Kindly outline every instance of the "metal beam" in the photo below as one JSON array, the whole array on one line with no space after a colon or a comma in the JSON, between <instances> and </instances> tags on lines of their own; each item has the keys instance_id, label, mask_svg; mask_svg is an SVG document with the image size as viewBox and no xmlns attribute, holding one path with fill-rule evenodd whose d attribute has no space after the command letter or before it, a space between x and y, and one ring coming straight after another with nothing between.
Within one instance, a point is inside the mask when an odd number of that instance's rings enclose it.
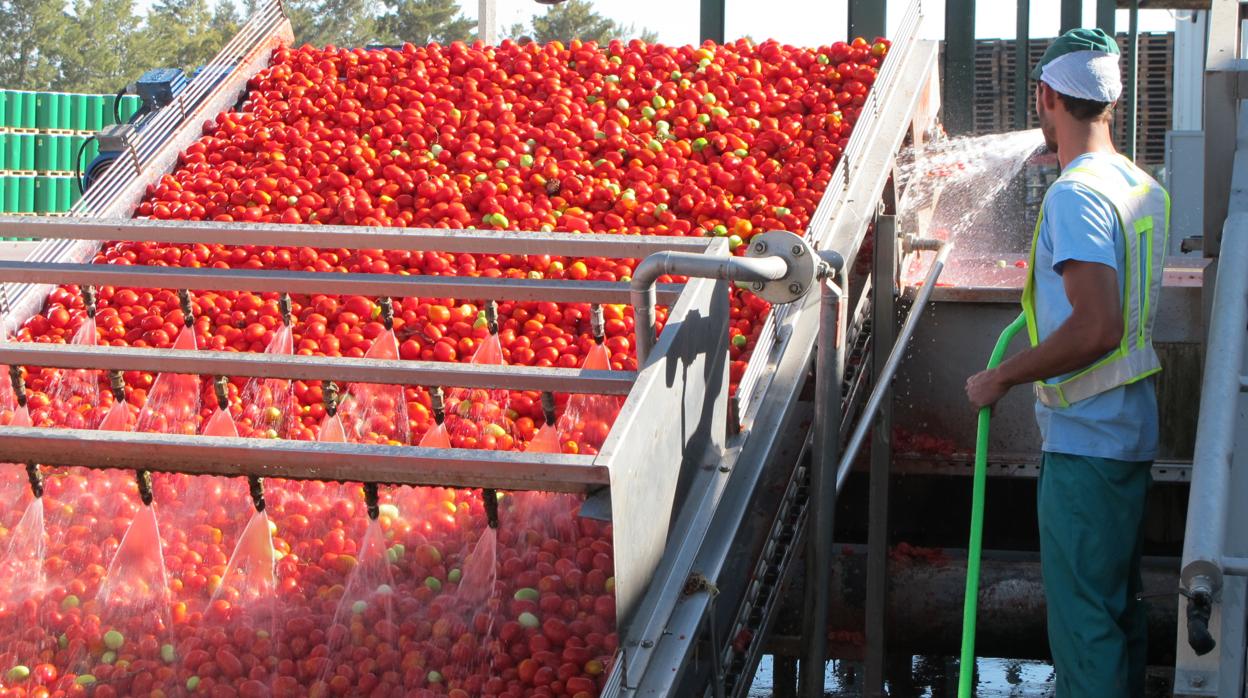
<instances>
[{"instance_id":1,"label":"metal beam","mask_svg":"<svg viewBox=\"0 0 1248 698\"><path fill-rule=\"evenodd\" d=\"M848 38L863 37L870 41L875 37L885 36L887 32L887 3L880 0L849 0L848 9Z\"/></svg>"},{"instance_id":2,"label":"metal beam","mask_svg":"<svg viewBox=\"0 0 1248 698\"><path fill-rule=\"evenodd\" d=\"M1138 114L1139 42L1139 0L1131 0L1129 15L1128 45L1129 57L1128 78L1125 97L1127 110L1126 115L1127 122L1125 152L1126 156L1131 159L1135 158L1137 148L1138 126Z\"/></svg>"},{"instance_id":3,"label":"metal beam","mask_svg":"<svg viewBox=\"0 0 1248 698\"><path fill-rule=\"evenodd\" d=\"M1014 101L1013 122L1015 130L1024 130L1028 122L1028 99L1030 88L1030 78L1031 66L1029 62L1030 32L1030 0L1016 0L1015 72L1014 79Z\"/></svg>"},{"instance_id":4,"label":"metal beam","mask_svg":"<svg viewBox=\"0 0 1248 698\"><path fill-rule=\"evenodd\" d=\"M597 256L620 259L642 258L656 252L667 251L701 252L707 248L712 239L656 236L513 231L507 230L464 230L323 225L118 219L87 219L68 217L26 217L0 215L0 238L25 238L109 241L150 241L185 244L199 243L220 245L400 250L498 254L557 254L565 256Z\"/></svg>"},{"instance_id":5,"label":"metal beam","mask_svg":"<svg viewBox=\"0 0 1248 698\"><path fill-rule=\"evenodd\" d=\"M864 683L864 698L884 695L884 673L888 649L886 631L886 589L888 582L889 503L890 495L889 481L892 456L891 442L893 390L886 388L872 431L869 478L867 587L865 611L866 619L866 663ZM886 374L887 366L896 335L896 317L894 305L898 264L896 220L892 215L877 216L873 277L875 288L872 310L872 321L874 350L871 358L872 386L890 385L892 380ZM922 306L914 306L910 312L922 312Z\"/></svg>"},{"instance_id":6,"label":"metal beam","mask_svg":"<svg viewBox=\"0 0 1248 698\"><path fill-rule=\"evenodd\" d=\"M0 281L46 284L107 285L134 287L223 291L284 292L307 294L359 295L373 297L396 297L448 298L597 303L624 303L629 301L629 286L625 283L539 279L486 278L441 276L279 271L240 269L222 269L0 261ZM671 305L679 295L679 285L658 285L659 304Z\"/></svg>"},{"instance_id":7,"label":"metal beam","mask_svg":"<svg viewBox=\"0 0 1248 698\"><path fill-rule=\"evenodd\" d=\"M478 0L478 38L486 44L492 45L498 43L497 0Z\"/></svg>"},{"instance_id":8,"label":"metal beam","mask_svg":"<svg viewBox=\"0 0 1248 698\"><path fill-rule=\"evenodd\" d=\"M1115 36L1115 16L1117 4L1116 0L1097 0L1096 19L1096 26L1110 36Z\"/></svg>"},{"instance_id":9,"label":"metal beam","mask_svg":"<svg viewBox=\"0 0 1248 698\"><path fill-rule=\"evenodd\" d=\"M946 0L944 73L943 77L944 95L942 102L944 109L944 125L951 134L968 134L973 127L972 113L974 86L975 16L976 0Z\"/></svg>"},{"instance_id":10,"label":"metal beam","mask_svg":"<svg viewBox=\"0 0 1248 698\"><path fill-rule=\"evenodd\" d=\"M1061 0L1060 11L1060 32L1063 33L1071 29L1082 27L1082 10L1083 0Z\"/></svg>"},{"instance_id":11,"label":"metal beam","mask_svg":"<svg viewBox=\"0 0 1248 698\"><path fill-rule=\"evenodd\" d=\"M0 364L75 369L143 371L285 379L326 380L394 385L412 385L563 392L589 394L627 395L636 376L634 372L469 364L448 362L364 359L265 354L256 352L195 351L104 346L90 346L20 342L0 343Z\"/></svg>"},{"instance_id":12,"label":"metal beam","mask_svg":"<svg viewBox=\"0 0 1248 698\"><path fill-rule=\"evenodd\" d=\"M1205 10L1210 8L1211 0L1140 0L1139 5L1140 9L1162 9L1185 10ZM1128 9L1132 0L1116 0L1117 7L1120 9Z\"/></svg>"},{"instance_id":13,"label":"metal beam","mask_svg":"<svg viewBox=\"0 0 1248 698\"><path fill-rule=\"evenodd\" d=\"M725 42L726 28L726 13L725 8L726 0L701 0L700 7L700 41L710 41L721 44Z\"/></svg>"},{"instance_id":14,"label":"metal beam","mask_svg":"<svg viewBox=\"0 0 1248 698\"><path fill-rule=\"evenodd\" d=\"M571 492L589 492L609 485L609 469L588 456L340 443L199 436L68 429L9 427L0 427L0 461L97 468L129 469L236 477L251 476L410 485Z\"/></svg>"}]
</instances>

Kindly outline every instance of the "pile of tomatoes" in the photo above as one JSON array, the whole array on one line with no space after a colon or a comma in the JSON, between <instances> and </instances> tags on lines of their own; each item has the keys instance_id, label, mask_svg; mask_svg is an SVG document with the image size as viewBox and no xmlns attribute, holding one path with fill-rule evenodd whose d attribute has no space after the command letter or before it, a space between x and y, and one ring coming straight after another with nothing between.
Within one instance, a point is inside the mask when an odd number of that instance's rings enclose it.
<instances>
[{"instance_id":1,"label":"pile of tomatoes","mask_svg":"<svg viewBox=\"0 0 1248 698\"><path fill-rule=\"evenodd\" d=\"M768 42L673 48L645 43L409 46L399 49L281 48L250 84L241 109L218 115L137 207L139 218L451 228L725 237L735 251L757 231L804 231L823 193L889 44L858 39L810 50ZM157 475L156 496L173 605L168 618L149 627L111 628L94 595L137 507L132 476L71 470L54 472L48 494L49 591L40 599L0 600L0 625L20 624L41 650L14 667L0 667L0 695L312 695L595 696L616 649L610 525L578 518L575 499L533 493L504 496L498 542L498 578L489 602L466 605L457 593L465 558L485 524L480 492L383 487L383 513L389 615L369 603L337 616L368 551L359 548L367 522L359 486L274 482L269 512L277 562L278 614L261 624L213 598L251 506L244 483ZM627 281L637 260L567 257L542 248L524 255L174 244L120 241L103 246L96 263L166 266ZM278 295L234 292L193 292L188 319L173 289L97 288L99 343L167 349L188 322L201 349L262 352L285 323ZM636 368L631 309L604 305L605 337L593 337L588 304L499 302L497 331L504 363L577 368L600 340L617 371ZM483 299L394 298L392 324L400 360L469 361L490 335ZM387 331L380 299L315 295L291 299L292 351L307 355L363 357ZM240 399L247 381L234 378L225 390L243 435L315 440L328 412L323 385L295 381L287 404L266 406L289 416L278 430ZM512 392L480 433L456 433L455 447L522 449L544 423L539 393ZM54 401L58 372L28 367L29 405L37 425L97 425L113 399L101 381L98 400ZM64 285L19 331L21 341L69 342L86 317L80 288ZM409 423L371 426L376 440L416 444L435 422L430 393L412 386L378 416ZM769 306L751 294L733 292L730 378L739 380ZM609 414L577 426L563 450L593 454L610 427ZM126 400L139 409L157 379L150 371L125 372ZM14 499L24 491L24 471L14 466L5 471ZM201 422L215 407L210 380L201 381ZM0 533L1 549L21 514L6 514Z\"/></svg>"}]
</instances>

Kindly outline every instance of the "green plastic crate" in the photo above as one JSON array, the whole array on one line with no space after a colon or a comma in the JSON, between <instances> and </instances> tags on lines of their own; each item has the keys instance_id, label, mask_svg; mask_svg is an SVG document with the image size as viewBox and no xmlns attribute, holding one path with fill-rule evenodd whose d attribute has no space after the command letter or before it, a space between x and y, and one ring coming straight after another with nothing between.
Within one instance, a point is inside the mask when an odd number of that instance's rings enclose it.
<instances>
[{"instance_id":1,"label":"green plastic crate","mask_svg":"<svg viewBox=\"0 0 1248 698\"><path fill-rule=\"evenodd\" d=\"M9 122L9 92L7 91L0 91L0 128L7 128L11 126Z\"/></svg>"},{"instance_id":2,"label":"green plastic crate","mask_svg":"<svg viewBox=\"0 0 1248 698\"><path fill-rule=\"evenodd\" d=\"M5 175L0 175L0 213L12 213L16 212L17 202L17 190L16 177Z\"/></svg>"},{"instance_id":3,"label":"green plastic crate","mask_svg":"<svg viewBox=\"0 0 1248 698\"><path fill-rule=\"evenodd\" d=\"M11 133L9 139L9 154L7 168L11 171L32 171L35 167L35 153L36 135L25 133Z\"/></svg>"},{"instance_id":4,"label":"green plastic crate","mask_svg":"<svg viewBox=\"0 0 1248 698\"><path fill-rule=\"evenodd\" d=\"M9 179L16 193L15 204L13 212L18 213L35 213L35 177L31 176L16 176Z\"/></svg>"},{"instance_id":5,"label":"green plastic crate","mask_svg":"<svg viewBox=\"0 0 1248 698\"><path fill-rule=\"evenodd\" d=\"M86 130L93 131L99 131L105 124L105 106L104 108L105 97L98 95L88 95L86 108L87 116L87 125ZM111 124L111 108L109 117Z\"/></svg>"},{"instance_id":6,"label":"green plastic crate","mask_svg":"<svg viewBox=\"0 0 1248 698\"><path fill-rule=\"evenodd\" d=\"M11 124L13 128L31 129L36 128L36 107L35 92L13 91L9 93L11 104Z\"/></svg>"},{"instance_id":7,"label":"green plastic crate","mask_svg":"<svg viewBox=\"0 0 1248 698\"><path fill-rule=\"evenodd\" d=\"M45 92L35 93L36 115L35 128L43 130L58 128L60 122L59 101L55 93Z\"/></svg>"},{"instance_id":8,"label":"green plastic crate","mask_svg":"<svg viewBox=\"0 0 1248 698\"><path fill-rule=\"evenodd\" d=\"M87 103L88 95L80 94L68 94L69 110L69 128L78 131L83 131L87 130Z\"/></svg>"}]
</instances>

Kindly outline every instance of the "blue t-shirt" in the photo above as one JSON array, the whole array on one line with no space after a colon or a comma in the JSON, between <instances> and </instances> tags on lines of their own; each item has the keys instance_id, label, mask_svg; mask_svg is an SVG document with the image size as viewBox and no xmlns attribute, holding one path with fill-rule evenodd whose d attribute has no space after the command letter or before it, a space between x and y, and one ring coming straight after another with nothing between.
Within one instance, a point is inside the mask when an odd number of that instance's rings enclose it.
<instances>
[{"instance_id":1,"label":"blue t-shirt","mask_svg":"<svg viewBox=\"0 0 1248 698\"><path fill-rule=\"evenodd\" d=\"M1063 264L1072 260L1104 264L1117 270L1120 294L1123 288L1125 243L1116 211L1110 201L1082 184L1060 180L1051 186L1043 204L1043 215L1035 252L1035 303L1039 338L1043 340L1063 323L1073 312L1060 277ZM1158 412L1152 377L1096 395L1063 408L1050 408L1037 401L1035 409L1044 451L1131 461L1151 461L1157 457ZM1103 153L1088 153L1071 160L1066 169L1081 167L1095 169L1099 175L1124 178L1132 187L1141 183L1139 174L1122 155ZM1070 374L1048 380L1054 383L1067 378Z\"/></svg>"}]
</instances>

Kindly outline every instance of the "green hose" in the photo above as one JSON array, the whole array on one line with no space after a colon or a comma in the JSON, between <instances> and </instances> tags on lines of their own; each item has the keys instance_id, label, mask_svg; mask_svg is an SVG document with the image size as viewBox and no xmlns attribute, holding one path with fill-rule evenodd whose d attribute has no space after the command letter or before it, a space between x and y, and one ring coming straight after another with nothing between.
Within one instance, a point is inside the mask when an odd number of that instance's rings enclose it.
<instances>
[{"instance_id":1,"label":"green hose","mask_svg":"<svg viewBox=\"0 0 1248 698\"><path fill-rule=\"evenodd\" d=\"M979 410L974 468L970 539L968 543L966 588L964 606L961 654L959 669L959 698L971 698L974 672L976 619L979 583L986 482L986 468L991 408L985 407ZM987 368L992 369L1001 363L1008 345L1014 337L1026 324L1024 315L1020 314L1000 335L990 357Z\"/></svg>"}]
</instances>

